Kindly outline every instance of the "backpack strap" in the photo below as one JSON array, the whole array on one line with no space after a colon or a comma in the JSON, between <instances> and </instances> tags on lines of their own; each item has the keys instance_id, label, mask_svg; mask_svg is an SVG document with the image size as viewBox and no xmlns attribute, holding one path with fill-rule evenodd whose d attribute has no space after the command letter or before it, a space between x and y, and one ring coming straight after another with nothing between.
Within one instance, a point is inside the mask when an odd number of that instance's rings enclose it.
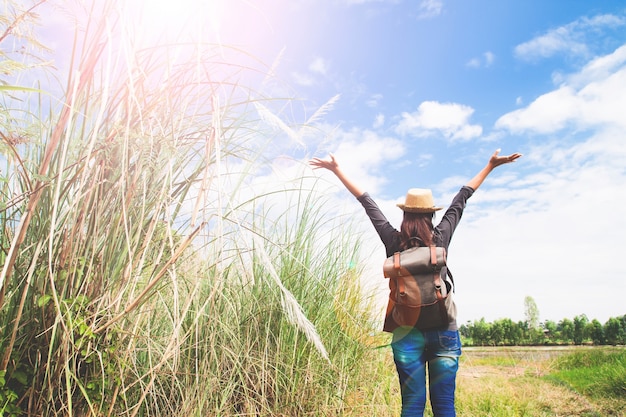
<instances>
[{"instance_id":1,"label":"backpack strap","mask_svg":"<svg viewBox=\"0 0 626 417\"><path fill-rule=\"evenodd\" d=\"M400 252L398 251L399 252L395 252L393 256L393 263L394 269L399 270L401 266L400 261Z\"/></svg>"},{"instance_id":2,"label":"backpack strap","mask_svg":"<svg viewBox=\"0 0 626 417\"><path fill-rule=\"evenodd\" d=\"M399 276L395 278L398 286L398 290L401 295L405 294L406 290L405 283L403 277ZM395 252L393 256L393 261L394 269L399 270L401 267L400 256L400 252Z\"/></svg>"},{"instance_id":3,"label":"backpack strap","mask_svg":"<svg viewBox=\"0 0 626 417\"><path fill-rule=\"evenodd\" d=\"M450 279L453 285L453 292L455 292L456 288L454 281L454 279L450 270L446 265L446 269L447 275Z\"/></svg>"},{"instance_id":4,"label":"backpack strap","mask_svg":"<svg viewBox=\"0 0 626 417\"><path fill-rule=\"evenodd\" d=\"M431 262L432 266L437 264L436 252L435 245L431 246ZM455 292L455 286L454 279L446 261L446 273L453 285L453 292Z\"/></svg>"},{"instance_id":5,"label":"backpack strap","mask_svg":"<svg viewBox=\"0 0 626 417\"><path fill-rule=\"evenodd\" d=\"M434 267L438 266L437 265L437 257L436 246L432 245L431 244L430 249L431 265Z\"/></svg>"}]
</instances>

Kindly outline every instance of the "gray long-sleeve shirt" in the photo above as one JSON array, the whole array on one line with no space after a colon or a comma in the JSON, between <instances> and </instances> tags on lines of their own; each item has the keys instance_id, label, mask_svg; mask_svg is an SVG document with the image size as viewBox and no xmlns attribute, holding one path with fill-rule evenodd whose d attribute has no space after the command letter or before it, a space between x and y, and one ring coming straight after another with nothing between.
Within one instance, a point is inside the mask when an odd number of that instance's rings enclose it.
<instances>
[{"instance_id":1,"label":"gray long-sleeve shirt","mask_svg":"<svg viewBox=\"0 0 626 417\"><path fill-rule=\"evenodd\" d=\"M438 246L446 248L447 252L453 234L461 218L466 205L467 200L471 197L474 191L471 187L463 186L453 199L450 205L434 230L434 243ZM398 230L393 227L389 222L378 206L368 193L365 193L357 198L364 208L373 225L385 247L387 257L391 256L396 252L400 250L400 236ZM446 330L456 330L457 326L456 321L452 321Z\"/></svg>"}]
</instances>

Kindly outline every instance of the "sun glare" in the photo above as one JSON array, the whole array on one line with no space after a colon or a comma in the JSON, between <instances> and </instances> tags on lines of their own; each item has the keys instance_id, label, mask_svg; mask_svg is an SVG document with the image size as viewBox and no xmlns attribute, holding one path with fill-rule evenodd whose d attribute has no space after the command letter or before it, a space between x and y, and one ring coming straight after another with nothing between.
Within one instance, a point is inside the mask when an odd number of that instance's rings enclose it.
<instances>
[{"instance_id":1,"label":"sun glare","mask_svg":"<svg viewBox=\"0 0 626 417\"><path fill-rule=\"evenodd\" d=\"M247 0L131 0L124 0L131 7L137 7L141 10L135 16L141 23L130 29L138 39L144 39L148 42L172 42L210 43L240 48L256 58L269 63L273 62L281 53L285 46L284 34L279 29L284 27L286 14L279 2L269 1L261 6Z\"/></svg>"},{"instance_id":2,"label":"sun glare","mask_svg":"<svg viewBox=\"0 0 626 417\"><path fill-rule=\"evenodd\" d=\"M127 0L126 4L128 8L127 17L133 21L137 21L139 27L135 28L137 34L149 38L155 38L173 40L188 40L192 39L198 41L218 41L224 14L225 0L149 0L139 1Z\"/></svg>"}]
</instances>

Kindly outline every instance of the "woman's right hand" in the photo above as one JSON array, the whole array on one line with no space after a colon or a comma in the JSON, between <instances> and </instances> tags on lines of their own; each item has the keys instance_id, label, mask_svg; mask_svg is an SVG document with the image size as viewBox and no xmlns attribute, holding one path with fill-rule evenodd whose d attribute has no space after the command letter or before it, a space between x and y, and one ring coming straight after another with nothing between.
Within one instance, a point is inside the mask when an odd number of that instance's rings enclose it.
<instances>
[{"instance_id":1,"label":"woman's right hand","mask_svg":"<svg viewBox=\"0 0 626 417\"><path fill-rule=\"evenodd\" d=\"M326 159L314 158L309 161L309 165L310 165L315 169L322 168L327 169L333 172L335 172L338 170L339 166L333 154L329 154L330 160Z\"/></svg>"},{"instance_id":2,"label":"woman's right hand","mask_svg":"<svg viewBox=\"0 0 626 417\"><path fill-rule=\"evenodd\" d=\"M312 165L313 169L322 168L327 169L334 173L340 180L350 193L352 193L357 199L364 194L362 190L348 178L345 175L341 170L333 154L329 154L329 159L314 158L309 161L309 165Z\"/></svg>"}]
</instances>

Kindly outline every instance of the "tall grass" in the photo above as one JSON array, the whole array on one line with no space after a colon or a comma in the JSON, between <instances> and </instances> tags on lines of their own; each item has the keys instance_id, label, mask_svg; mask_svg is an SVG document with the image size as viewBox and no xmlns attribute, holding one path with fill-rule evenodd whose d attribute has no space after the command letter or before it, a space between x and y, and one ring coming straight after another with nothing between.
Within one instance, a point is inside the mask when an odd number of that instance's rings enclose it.
<instances>
[{"instance_id":1,"label":"tall grass","mask_svg":"<svg viewBox=\"0 0 626 417\"><path fill-rule=\"evenodd\" d=\"M77 32L71 62L75 62L58 102L25 87L19 96L4 94L0 223L2 271L0 277L0 410L2 415L93 416L319 415L341 415L372 350L365 341L371 328L358 284L358 270L343 261L356 259L358 243L349 239L344 226L327 228L322 204L302 184L286 190L261 192L248 184L250 175L264 162L262 150L275 133L278 116L269 117L272 102L267 95L240 82L268 75L250 65L250 57L238 50L195 43L135 49L115 24L120 6L108 1L95 3L77 21L90 22ZM280 134L301 139L299 126ZM247 64L235 65L225 56L242 56ZM24 102L35 108L24 112Z\"/></svg>"},{"instance_id":2,"label":"tall grass","mask_svg":"<svg viewBox=\"0 0 626 417\"><path fill-rule=\"evenodd\" d=\"M611 350L604 349L602 350L587 350L559 358L555 364L555 371L550 375L553 379L565 382L574 389L592 398L602 398L607 397L626 398L626 353L625 349Z\"/></svg>"}]
</instances>

